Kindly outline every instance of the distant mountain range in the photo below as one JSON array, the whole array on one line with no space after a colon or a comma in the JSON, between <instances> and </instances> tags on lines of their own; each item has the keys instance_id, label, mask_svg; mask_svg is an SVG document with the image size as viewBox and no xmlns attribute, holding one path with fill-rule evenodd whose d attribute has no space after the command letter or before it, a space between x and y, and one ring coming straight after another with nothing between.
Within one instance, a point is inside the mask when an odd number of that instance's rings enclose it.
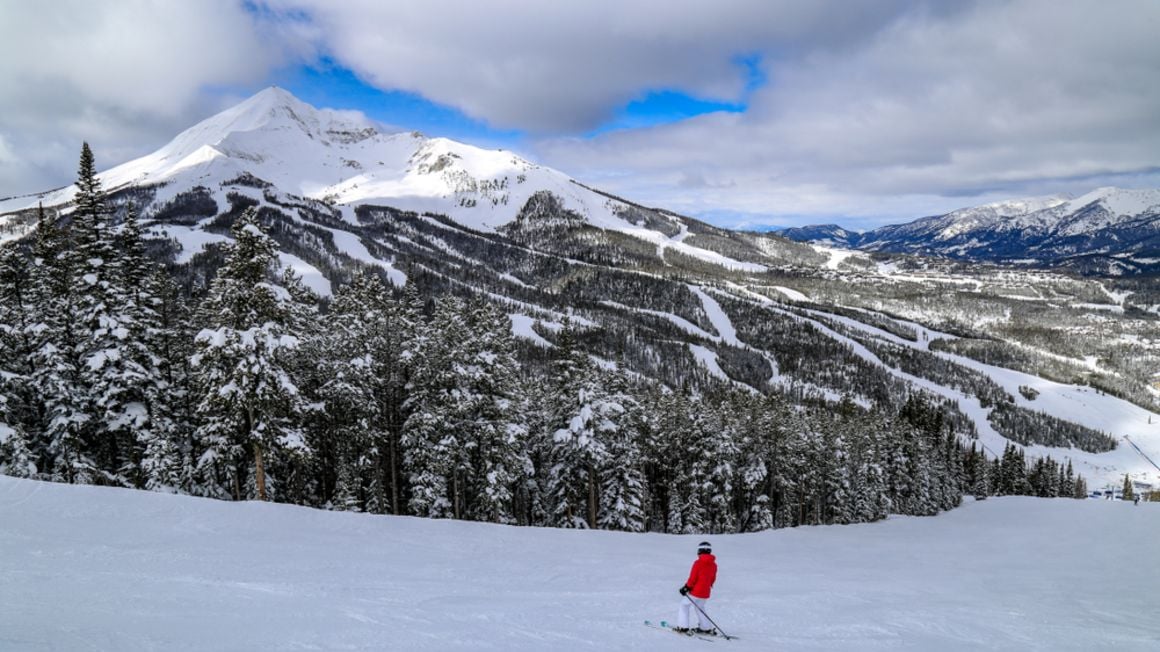
<instances>
[{"instance_id":1,"label":"distant mountain range","mask_svg":"<svg viewBox=\"0 0 1160 652\"><path fill-rule=\"evenodd\" d=\"M1121 275L1160 272L1160 190L1104 187L1075 198L1060 196L1034 198L994 203L924 218L906 224L886 226L862 233L851 232L836 225L820 225L780 230L779 234L791 239L869 251L926 255L1027 266L1061 268L1088 274Z\"/></svg>"}]
</instances>

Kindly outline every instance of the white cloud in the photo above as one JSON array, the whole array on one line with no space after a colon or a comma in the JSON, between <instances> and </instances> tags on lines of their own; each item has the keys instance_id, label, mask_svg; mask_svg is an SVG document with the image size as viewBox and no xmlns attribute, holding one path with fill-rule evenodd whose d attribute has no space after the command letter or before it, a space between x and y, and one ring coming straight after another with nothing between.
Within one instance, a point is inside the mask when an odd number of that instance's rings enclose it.
<instances>
[{"instance_id":1,"label":"white cloud","mask_svg":"<svg viewBox=\"0 0 1160 652\"><path fill-rule=\"evenodd\" d=\"M682 205L693 214L725 209L758 215L912 216L1018 194L1043 194L1061 190L1086 191L1097 177L1103 182L1160 184L1160 84L1155 83L1160 57L1154 34L1160 23L1160 3L1144 1L1107 4L1033 0L1009 3L987 2L950 17L910 11L852 49L803 52L771 60L773 84L756 92L745 115L713 114L662 127L606 134L593 140L555 139L539 145L544 160L583 177L605 174L609 189L648 202Z\"/></svg>"},{"instance_id":2,"label":"white cloud","mask_svg":"<svg viewBox=\"0 0 1160 652\"><path fill-rule=\"evenodd\" d=\"M409 90L499 127L552 132L578 132L594 128L612 116L615 110L650 89L678 89L706 99L736 100L742 97L748 79L736 57L775 47L795 49L821 43L844 47L891 18L902 2L799 2L795 0L719 0L673 4L670 0L593 0L582 2L435 0L419 3L386 3L375 0L265 0L262 4L273 16L301 26L301 33L311 35L320 53L328 55L380 88Z\"/></svg>"},{"instance_id":3,"label":"white cloud","mask_svg":"<svg viewBox=\"0 0 1160 652\"><path fill-rule=\"evenodd\" d=\"M195 2L170 2L162 0L55 0L44 2L0 2L0 76L5 90L0 95L0 136L7 141L11 156L0 164L0 195L32 191L72 180L82 139L90 141L102 166L150 151L205 114L213 98L208 88L259 82L279 60L281 46L268 41L257 29L252 16L233 0L199 0Z\"/></svg>"}]
</instances>

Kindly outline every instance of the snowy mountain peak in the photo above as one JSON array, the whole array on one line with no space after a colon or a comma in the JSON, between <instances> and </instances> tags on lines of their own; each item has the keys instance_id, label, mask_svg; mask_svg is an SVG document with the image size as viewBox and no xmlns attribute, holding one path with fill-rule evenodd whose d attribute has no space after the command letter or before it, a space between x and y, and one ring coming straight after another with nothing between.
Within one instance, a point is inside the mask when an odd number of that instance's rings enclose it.
<instances>
[{"instance_id":1,"label":"snowy mountain peak","mask_svg":"<svg viewBox=\"0 0 1160 652\"><path fill-rule=\"evenodd\" d=\"M204 121L187 132L198 130L204 138L218 131L223 139L232 133L252 131L258 129L277 130L284 129L299 130L309 137L342 142L354 142L376 135L378 131L373 123L360 113L316 108L300 100L286 90L276 87L269 87L241 103Z\"/></svg>"},{"instance_id":2,"label":"snowy mountain peak","mask_svg":"<svg viewBox=\"0 0 1160 652\"><path fill-rule=\"evenodd\" d=\"M409 211L442 215L474 230L493 231L516 220L531 198L545 193L557 199L558 205L597 228L625 233L657 247L735 269L762 270L763 265L734 260L719 253L691 245L667 231L674 227L646 228L640 220L630 222L624 217L630 210L629 205L577 183L563 172L532 163L505 150L488 150L443 138L428 138L416 132L389 133L360 112L319 109L303 102L282 88L270 87L186 130L153 153L99 174L104 188L112 192L131 187L148 188L152 201L140 207L145 217L193 188L209 189L219 209L230 205L230 194L246 194L259 203L267 198L250 187L255 178L271 185L272 192L318 200L343 208L367 203ZM76 192L75 185L61 190L0 201L0 213L34 209L39 201L47 207L67 206ZM351 209L342 214L353 220Z\"/></svg>"},{"instance_id":3,"label":"snowy mountain peak","mask_svg":"<svg viewBox=\"0 0 1160 652\"><path fill-rule=\"evenodd\" d=\"M1149 212L1160 212L1160 189L1128 189L1113 187L1101 187L1068 202L1065 208L1066 212L1075 212L1093 204L1099 204L1114 216L1134 216Z\"/></svg>"},{"instance_id":4,"label":"snowy mountain peak","mask_svg":"<svg viewBox=\"0 0 1160 652\"><path fill-rule=\"evenodd\" d=\"M269 87L241 103L203 121L181 133L172 141L149 157L174 165L206 147L211 147L221 154L259 160L263 158L263 146L272 145L271 140L296 141L303 137L327 145L333 142L349 144L375 136L379 133L374 124L359 113L318 109L299 100L289 92L277 87ZM262 132L267 136L255 137L253 132Z\"/></svg>"}]
</instances>

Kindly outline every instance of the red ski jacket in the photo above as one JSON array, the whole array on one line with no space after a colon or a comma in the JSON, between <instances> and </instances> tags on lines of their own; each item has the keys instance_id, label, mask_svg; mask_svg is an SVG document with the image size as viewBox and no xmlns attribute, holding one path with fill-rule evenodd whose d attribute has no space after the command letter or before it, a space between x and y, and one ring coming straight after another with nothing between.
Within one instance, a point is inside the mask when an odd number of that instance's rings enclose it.
<instances>
[{"instance_id":1,"label":"red ski jacket","mask_svg":"<svg viewBox=\"0 0 1160 652\"><path fill-rule=\"evenodd\" d=\"M694 597L706 599L710 597L711 589L716 579L717 567L714 554L701 554L693 564L686 586L690 587L690 594Z\"/></svg>"}]
</instances>

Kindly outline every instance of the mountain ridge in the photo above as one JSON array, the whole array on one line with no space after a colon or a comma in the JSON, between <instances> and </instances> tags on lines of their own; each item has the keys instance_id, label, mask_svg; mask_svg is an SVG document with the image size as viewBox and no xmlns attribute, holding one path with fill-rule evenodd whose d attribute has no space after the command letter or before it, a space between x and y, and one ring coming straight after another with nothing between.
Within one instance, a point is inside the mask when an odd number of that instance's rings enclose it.
<instances>
[{"instance_id":1,"label":"mountain ridge","mask_svg":"<svg viewBox=\"0 0 1160 652\"><path fill-rule=\"evenodd\" d=\"M312 107L281 88L269 87L237 105L197 123L152 153L98 174L109 193L136 186L153 188L152 206L162 206L189 188L202 186L216 193L219 204L227 203L224 190L251 176L288 194L322 202L340 209L347 222L357 224L356 211L362 205L387 205L402 210L443 215L471 229L490 233L515 221L523 207L540 191L559 197L562 207L582 216L591 226L632 236L660 250L671 250L729 268L758 271L770 262L761 247L749 246L743 260L709 248L691 245L682 233L736 240L774 239L767 235L740 236L670 211L647 209L654 217L643 220L641 206L588 186L559 171L529 161L505 150L488 150L444 138L429 138L417 132L388 132L360 114ZM37 205L67 209L76 187L68 186L57 190L0 201L0 215L34 211ZM780 248L796 251L795 256L813 256L809 249L777 237Z\"/></svg>"},{"instance_id":2,"label":"mountain ridge","mask_svg":"<svg viewBox=\"0 0 1160 652\"><path fill-rule=\"evenodd\" d=\"M929 255L958 259L1028 266L1057 267L1079 272L1112 275L1160 272L1160 190L1101 187L1077 197L1058 195L1012 200L965 208L900 224L889 225L861 233L851 233L836 225L817 225L779 231L789 239L839 245L871 252Z\"/></svg>"}]
</instances>

